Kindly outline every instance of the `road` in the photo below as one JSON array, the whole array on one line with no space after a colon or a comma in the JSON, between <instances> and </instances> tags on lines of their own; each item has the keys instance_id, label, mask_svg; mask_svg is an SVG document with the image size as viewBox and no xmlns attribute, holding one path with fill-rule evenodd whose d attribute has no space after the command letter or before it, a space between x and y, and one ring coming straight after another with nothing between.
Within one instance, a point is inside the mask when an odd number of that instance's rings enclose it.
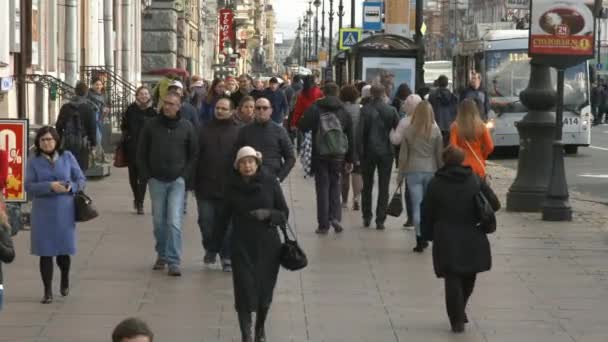
<instances>
[{"instance_id":1,"label":"road","mask_svg":"<svg viewBox=\"0 0 608 342\"><path fill-rule=\"evenodd\" d=\"M608 125L604 124L593 127L592 132L591 147L580 147L577 155L568 155L566 159L566 171L568 184L571 190L582 194L583 199L596 200L608 204ZM516 170L518 161L515 157L506 158L500 157L493 160L499 164Z\"/></svg>"}]
</instances>

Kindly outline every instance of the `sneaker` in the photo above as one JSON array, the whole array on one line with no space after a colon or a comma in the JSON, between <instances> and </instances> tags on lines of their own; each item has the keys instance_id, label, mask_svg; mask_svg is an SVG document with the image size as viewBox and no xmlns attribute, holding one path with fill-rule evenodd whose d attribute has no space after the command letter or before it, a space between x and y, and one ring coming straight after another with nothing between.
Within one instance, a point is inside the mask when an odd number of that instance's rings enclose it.
<instances>
[{"instance_id":1,"label":"sneaker","mask_svg":"<svg viewBox=\"0 0 608 342\"><path fill-rule=\"evenodd\" d=\"M222 271L225 272L232 272L231 261L226 259L224 260L222 260Z\"/></svg>"},{"instance_id":2,"label":"sneaker","mask_svg":"<svg viewBox=\"0 0 608 342\"><path fill-rule=\"evenodd\" d=\"M216 263L217 254L212 252L206 252L206 253L204 257L204 263L207 265L212 265Z\"/></svg>"},{"instance_id":3,"label":"sneaker","mask_svg":"<svg viewBox=\"0 0 608 342\"><path fill-rule=\"evenodd\" d=\"M168 271L168 275L171 276L178 277L182 275L180 267L177 265L170 265Z\"/></svg>"},{"instance_id":4,"label":"sneaker","mask_svg":"<svg viewBox=\"0 0 608 342\"><path fill-rule=\"evenodd\" d=\"M408 217L408 219L404 224L403 226L404 228L413 227L413 223Z\"/></svg>"},{"instance_id":5,"label":"sneaker","mask_svg":"<svg viewBox=\"0 0 608 342\"><path fill-rule=\"evenodd\" d=\"M163 270L167 264L167 262L163 259L159 257L156 261L153 267L153 270Z\"/></svg>"},{"instance_id":6,"label":"sneaker","mask_svg":"<svg viewBox=\"0 0 608 342\"><path fill-rule=\"evenodd\" d=\"M336 220L334 220L330 222L331 225L334 229L336 233L340 233L344 230L340 223Z\"/></svg>"},{"instance_id":7,"label":"sneaker","mask_svg":"<svg viewBox=\"0 0 608 342\"><path fill-rule=\"evenodd\" d=\"M329 231L329 229L325 229L319 228L315 231L316 234L323 235L327 235Z\"/></svg>"},{"instance_id":8,"label":"sneaker","mask_svg":"<svg viewBox=\"0 0 608 342\"><path fill-rule=\"evenodd\" d=\"M360 210L360 206L358 201L354 201L353 204L353 211L357 211Z\"/></svg>"}]
</instances>

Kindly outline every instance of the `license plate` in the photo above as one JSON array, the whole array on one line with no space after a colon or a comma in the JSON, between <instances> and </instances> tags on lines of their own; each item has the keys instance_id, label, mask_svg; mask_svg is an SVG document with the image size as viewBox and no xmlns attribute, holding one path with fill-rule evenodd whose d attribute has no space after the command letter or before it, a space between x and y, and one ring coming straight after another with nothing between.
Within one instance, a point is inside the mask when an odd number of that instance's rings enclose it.
<instances>
[{"instance_id":1,"label":"license plate","mask_svg":"<svg viewBox=\"0 0 608 342\"><path fill-rule=\"evenodd\" d=\"M580 123L580 118L576 117L568 117L563 119L563 125L579 125Z\"/></svg>"}]
</instances>

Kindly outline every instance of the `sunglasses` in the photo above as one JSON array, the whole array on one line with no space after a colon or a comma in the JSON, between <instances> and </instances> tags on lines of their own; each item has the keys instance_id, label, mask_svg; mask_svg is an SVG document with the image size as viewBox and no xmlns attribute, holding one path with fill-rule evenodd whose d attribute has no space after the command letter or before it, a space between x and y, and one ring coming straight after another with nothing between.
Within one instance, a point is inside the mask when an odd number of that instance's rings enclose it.
<instances>
[{"instance_id":1,"label":"sunglasses","mask_svg":"<svg viewBox=\"0 0 608 342\"><path fill-rule=\"evenodd\" d=\"M271 108L272 107L266 106L255 106L255 109L258 110L267 110Z\"/></svg>"}]
</instances>

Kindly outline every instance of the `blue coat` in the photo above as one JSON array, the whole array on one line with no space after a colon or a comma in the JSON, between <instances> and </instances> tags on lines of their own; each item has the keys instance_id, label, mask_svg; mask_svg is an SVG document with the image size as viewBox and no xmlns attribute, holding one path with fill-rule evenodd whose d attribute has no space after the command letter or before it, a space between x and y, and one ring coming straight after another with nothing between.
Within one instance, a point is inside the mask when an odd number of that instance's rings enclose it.
<instances>
[{"instance_id":1,"label":"blue coat","mask_svg":"<svg viewBox=\"0 0 608 342\"><path fill-rule=\"evenodd\" d=\"M25 180L25 189L32 200L31 219L31 254L39 256L73 255L76 253L74 193L85 188L85 178L75 158L68 150L59 155L54 164L42 155L31 157L28 162ZM71 183L72 193L59 194L52 191L50 183L55 181Z\"/></svg>"}]
</instances>

